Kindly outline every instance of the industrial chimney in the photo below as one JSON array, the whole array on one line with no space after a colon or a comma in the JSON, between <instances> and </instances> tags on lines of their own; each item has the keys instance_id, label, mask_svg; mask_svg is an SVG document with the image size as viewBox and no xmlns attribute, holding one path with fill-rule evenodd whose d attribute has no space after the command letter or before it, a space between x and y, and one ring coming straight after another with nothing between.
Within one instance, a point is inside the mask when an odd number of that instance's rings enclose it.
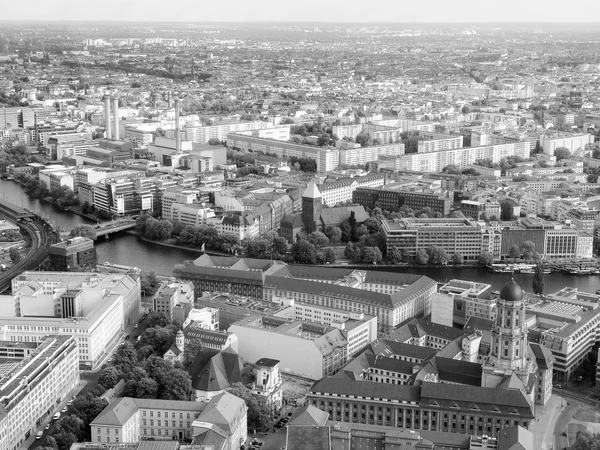
<instances>
[{"instance_id":1,"label":"industrial chimney","mask_svg":"<svg viewBox=\"0 0 600 450\"><path fill-rule=\"evenodd\" d=\"M176 154L180 154L181 152L180 126L180 99L176 97L175 102L175 128L176 150Z\"/></svg>"},{"instance_id":2,"label":"industrial chimney","mask_svg":"<svg viewBox=\"0 0 600 450\"><path fill-rule=\"evenodd\" d=\"M113 138L114 140L118 140L120 139L119 132L119 113L118 96L114 96L112 99L113 103Z\"/></svg>"},{"instance_id":3,"label":"industrial chimney","mask_svg":"<svg viewBox=\"0 0 600 450\"><path fill-rule=\"evenodd\" d=\"M104 98L104 104L105 126L106 129L105 136L108 139L112 139L112 133L110 107L110 98L107 94Z\"/></svg>"}]
</instances>

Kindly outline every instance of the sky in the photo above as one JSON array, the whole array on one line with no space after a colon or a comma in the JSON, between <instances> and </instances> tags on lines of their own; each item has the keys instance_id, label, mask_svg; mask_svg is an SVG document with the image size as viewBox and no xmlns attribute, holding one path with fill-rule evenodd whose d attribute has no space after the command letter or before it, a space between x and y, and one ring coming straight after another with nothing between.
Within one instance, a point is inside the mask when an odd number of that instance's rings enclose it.
<instances>
[{"instance_id":1,"label":"sky","mask_svg":"<svg viewBox=\"0 0 600 450\"><path fill-rule=\"evenodd\" d=\"M295 21L311 23L320 22L437 22L481 23L485 22L600 22L600 0L580 0L576 2L549 0L383 0L370 1L346 0L182 0L169 1L159 0L18 0L3 2L1 21L8 20L28 20L53 21L68 20L171 21L226 22L265 21L282 22Z\"/></svg>"}]
</instances>

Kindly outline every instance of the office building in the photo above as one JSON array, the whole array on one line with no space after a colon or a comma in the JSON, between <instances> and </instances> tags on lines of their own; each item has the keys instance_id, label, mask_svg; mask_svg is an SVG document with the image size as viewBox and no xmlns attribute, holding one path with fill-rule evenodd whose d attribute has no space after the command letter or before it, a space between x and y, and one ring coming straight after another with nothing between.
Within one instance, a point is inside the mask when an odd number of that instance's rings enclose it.
<instances>
[{"instance_id":1,"label":"office building","mask_svg":"<svg viewBox=\"0 0 600 450\"><path fill-rule=\"evenodd\" d=\"M229 333L234 333L238 338L239 354L241 358L248 361L257 360L263 357L280 360L281 371L316 380L335 373L348 362L348 342L339 329L314 323L294 321L272 316L263 317L257 316L250 316L231 325L228 329ZM297 357L302 354L302 358Z\"/></svg>"},{"instance_id":2,"label":"office building","mask_svg":"<svg viewBox=\"0 0 600 450\"><path fill-rule=\"evenodd\" d=\"M386 220L382 222L382 228L385 235L388 249L395 248L404 249L410 260L415 260L417 250L426 250L432 247L438 247L443 249L449 257L455 254L460 254L465 260L476 261L483 251L489 251L496 257L500 242L500 234L489 228L481 225L470 219L451 218L441 219L433 219L403 218L405 219Z\"/></svg>"},{"instance_id":3,"label":"office building","mask_svg":"<svg viewBox=\"0 0 600 450\"><path fill-rule=\"evenodd\" d=\"M74 237L53 245L50 247L48 257L48 269L51 271L75 271L92 270L96 268L96 252L93 240L85 237Z\"/></svg>"},{"instance_id":4,"label":"office building","mask_svg":"<svg viewBox=\"0 0 600 450\"><path fill-rule=\"evenodd\" d=\"M36 348L17 364L4 363L0 365L0 398L2 413L0 417L0 448L8 450L17 450L32 435L36 433L40 422L55 413L55 409L71 392L79 383L79 362L76 339L72 336L48 334L36 344Z\"/></svg>"},{"instance_id":5,"label":"office building","mask_svg":"<svg viewBox=\"0 0 600 450\"><path fill-rule=\"evenodd\" d=\"M392 183L382 187L357 187L353 192L352 197L352 201L365 207L372 208L377 205L383 210L396 211L401 207L410 208L417 211L429 206L433 212L437 212L445 216L449 215L453 202L453 194L450 190L441 193L435 192L429 192L425 189L414 190L410 190L405 187L404 183Z\"/></svg>"}]
</instances>

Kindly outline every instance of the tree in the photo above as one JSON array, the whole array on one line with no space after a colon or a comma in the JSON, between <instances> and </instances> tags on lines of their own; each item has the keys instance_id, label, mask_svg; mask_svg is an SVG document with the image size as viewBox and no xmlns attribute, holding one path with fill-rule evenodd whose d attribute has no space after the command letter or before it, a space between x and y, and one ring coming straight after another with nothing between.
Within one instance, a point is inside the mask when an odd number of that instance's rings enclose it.
<instances>
[{"instance_id":1,"label":"tree","mask_svg":"<svg viewBox=\"0 0 600 450\"><path fill-rule=\"evenodd\" d=\"M535 270L532 281L532 288L534 293L539 295L543 295L544 291L544 273L542 264L538 263L535 268Z\"/></svg>"},{"instance_id":2,"label":"tree","mask_svg":"<svg viewBox=\"0 0 600 450\"><path fill-rule=\"evenodd\" d=\"M369 147L373 145L373 140L370 134L365 132L361 132L355 137L355 142L361 145L361 147Z\"/></svg>"},{"instance_id":3,"label":"tree","mask_svg":"<svg viewBox=\"0 0 600 450\"><path fill-rule=\"evenodd\" d=\"M226 390L230 393L244 400L248 408L247 419L248 417L248 429L250 430L269 431L273 421L273 412L263 400L252 395L249 389L245 387L242 383L236 383Z\"/></svg>"},{"instance_id":4,"label":"tree","mask_svg":"<svg viewBox=\"0 0 600 450\"><path fill-rule=\"evenodd\" d=\"M509 202L505 201L501 203L501 215L500 220L503 221L509 221L513 220L513 209Z\"/></svg>"},{"instance_id":5,"label":"tree","mask_svg":"<svg viewBox=\"0 0 600 450\"><path fill-rule=\"evenodd\" d=\"M72 239L72 237L85 237L93 240L97 239L96 231L94 227L90 225L79 225L71 230L69 235Z\"/></svg>"},{"instance_id":6,"label":"tree","mask_svg":"<svg viewBox=\"0 0 600 450\"><path fill-rule=\"evenodd\" d=\"M512 245L509 251L508 256L509 258L513 258L516 263L516 259L520 257L520 248L518 245L514 244L515 245Z\"/></svg>"},{"instance_id":7,"label":"tree","mask_svg":"<svg viewBox=\"0 0 600 450\"><path fill-rule=\"evenodd\" d=\"M329 240L327 236L323 233L319 231L314 231L308 235L308 242L314 246L316 248L320 248L318 249L325 247L329 245Z\"/></svg>"},{"instance_id":8,"label":"tree","mask_svg":"<svg viewBox=\"0 0 600 450\"><path fill-rule=\"evenodd\" d=\"M167 378L164 384L159 384L159 394L161 399L170 400L191 400L192 388L190 375L184 370L177 368L173 368L169 373Z\"/></svg>"},{"instance_id":9,"label":"tree","mask_svg":"<svg viewBox=\"0 0 600 450\"><path fill-rule=\"evenodd\" d=\"M157 311L151 311L148 315L146 321L148 327L165 327L171 323L170 319L166 315L165 313ZM153 272L150 273L153 274Z\"/></svg>"},{"instance_id":10,"label":"tree","mask_svg":"<svg viewBox=\"0 0 600 450\"><path fill-rule=\"evenodd\" d=\"M427 249L427 253L429 257L429 264L438 264L443 265L447 264L449 258L446 251L441 247L436 246L432 246Z\"/></svg>"},{"instance_id":11,"label":"tree","mask_svg":"<svg viewBox=\"0 0 600 450\"><path fill-rule=\"evenodd\" d=\"M337 257L336 253L333 248L329 247L327 248L326 248L322 254L322 258L325 263L327 263L332 264L336 262L337 258Z\"/></svg>"},{"instance_id":12,"label":"tree","mask_svg":"<svg viewBox=\"0 0 600 450\"><path fill-rule=\"evenodd\" d=\"M11 247L9 251L10 260L15 264L21 261L22 257L17 248L13 247Z\"/></svg>"},{"instance_id":13,"label":"tree","mask_svg":"<svg viewBox=\"0 0 600 450\"><path fill-rule=\"evenodd\" d=\"M465 218L464 214L460 211L458 210L456 210L452 212L449 217L452 218Z\"/></svg>"},{"instance_id":14,"label":"tree","mask_svg":"<svg viewBox=\"0 0 600 450\"><path fill-rule=\"evenodd\" d=\"M382 253L378 247L363 247L361 254L361 261L370 264L380 262L382 259Z\"/></svg>"},{"instance_id":15,"label":"tree","mask_svg":"<svg viewBox=\"0 0 600 450\"><path fill-rule=\"evenodd\" d=\"M600 433L592 433L588 431L581 431L577 433L575 441L569 448L569 450L600 450Z\"/></svg>"},{"instance_id":16,"label":"tree","mask_svg":"<svg viewBox=\"0 0 600 450\"><path fill-rule=\"evenodd\" d=\"M554 157L555 155L557 161L563 160L564 159L569 159L570 155L570 152L568 148L564 147L556 147L554 151Z\"/></svg>"},{"instance_id":17,"label":"tree","mask_svg":"<svg viewBox=\"0 0 600 450\"><path fill-rule=\"evenodd\" d=\"M389 264L398 264L398 263L406 261L407 257L407 255L405 249L403 249L396 247L392 247L387 253L387 260Z\"/></svg>"},{"instance_id":18,"label":"tree","mask_svg":"<svg viewBox=\"0 0 600 450\"><path fill-rule=\"evenodd\" d=\"M121 373L126 375L132 371L137 364L137 355L135 350L133 346L130 342L124 342L122 346L121 344L114 353L113 356L113 366Z\"/></svg>"},{"instance_id":19,"label":"tree","mask_svg":"<svg viewBox=\"0 0 600 450\"><path fill-rule=\"evenodd\" d=\"M120 377L118 372L115 367L108 367L103 369L99 376L98 383L107 389L112 389L118 382Z\"/></svg>"},{"instance_id":20,"label":"tree","mask_svg":"<svg viewBox=\"0 0 600 450\"><path fill-rule=\"evenodd\" d=\"M22 240L22 236L21 235L18 231L10 229L5 230L5 238L9 241L13 242L17 241Z\"/></svg>"},{"instance_id":21,"label":"tree","mask_svg":"<svg viewBox=\"0 0 600 450\"><path fill-rule=\"evenodd\" d=\"M493 264L494 259L492 254L491 253L487 251L483 251L480 255L478 259L478 263L485 266L489 266L489 265Z\"/></svg>"},{"instance_id":22,"label":"tree","mask_svg":"<svg viewBox=\"0 0 600 450\"><path fill-rule=\"evenodd\" d=\"M429 260L429 256L427 251L424 249L418 249L416 253L416 260L417 264L424 265L428 264Z\"/></svg>"},{"instance_id":23,"label":"tree","mask_svg":"<svg viewBox=\"0 0 600 450\"><path fill-rule=\"evenodd\" d=\"M140 347L147 346L151 346L156 354L161 356L172 346L174 339L173 333L167 327L150 327L145 330L140 339L138 344Z\"/></svg>"},{"instance_id":24,"label":"tree","mask_svg":"<svg viewBox=\"0 0 600 450\"><path fill-rule=\"evenodd\" d=\"M185 344L184 353L183 367L187 370L189 370L193 364L195 360L200 354L204 348L200 339L192 339L190 342Z\"/></svg>"},{"instance_id":25,"label":"tree","mask_svg":"<svg viewBox=\"0 0 600 450\"><path fill-rule=\"evenodd\" d=\"M339 227L335 226L328 226L325 230L325 235L329 238L329 242L333 245L337 245L341 242L342 238L342 231Z\"/></svg>"},{"instance_id":26,"label":"tree","mask_svg":"<svg viewBox=\"0 0 600 450\"><path fill-rule=\"evenodd\" d=\"M208 141L208 145L214 146L218 146L222 145L221 141L217 138L210 138Z\"/></svg>"},{"instance_id":27,"label":"tree","mask_svg":"<svg viewBox=\"0 0 600 450\"><path fill-rule=\"evenodd\" d=\"M316 264L316 249L311 243L303 239L301 239L292 245L291 252L295 262L303 264Z\"/></svg>"},{"instance_id":28,"label":"tree","mask_svg":"<svg viewBox=\"0 0 600 450\"><path fill-rule=\"evenodd\" d=\"M526 261L534 258L536 254L535 247L535 243L531 241L526 241L521 244L520 249L520 250L523 255L523 257Z\"/></svg>"},{"instance_id":29,"label":"tree","mask_svg":"<svg viewBox=\"0 0 600 450\"><path fill-rule=\"evenodd\" d=\"M452 256L452 261L453 265L458 266L463 265L464 263L464 258L462 254L458 253L454 253Z\"/></svg>"}]
</instances>

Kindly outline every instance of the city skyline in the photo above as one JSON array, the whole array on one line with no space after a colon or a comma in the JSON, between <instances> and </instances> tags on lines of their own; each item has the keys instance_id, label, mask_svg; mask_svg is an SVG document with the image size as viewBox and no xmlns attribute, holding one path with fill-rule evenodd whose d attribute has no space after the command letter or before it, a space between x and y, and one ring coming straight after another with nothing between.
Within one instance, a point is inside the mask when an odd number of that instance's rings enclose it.
<instances>
[{"instance_id":1,"label":"city skyline","mask_svg":"<svg viewBox=\"0 0 600 450\"><path fill-rule=\"evenodd\" d=\"M542 10L538 2L530 1L507 0L500 9L490 1L462 0L451 5L440 0L430 1L425 9L419 4L402 4L388 0L379 1L376 8L366 10L358 4L354 9L349 3L336 0L325 3L310 0L300 3L283 5L273 0L252 3L236 0L226 3L199 4L188 0L179 3L179 8L161 8L162 3L155 0L142 2L134 0L123 1L109 0L103 2L103 8L99 9L97 3L87 0L75 3L69 0L58 1L64 8L58 8L55 2L44 3L30 0L6 5L3 22L31 21L41 17L45 21L99 21L146 22L297 22L309 24L314 23L433 23L481 24L498 23L594 23L598 20L592 12L600 12L600 8L596 2L585 0L575 10L566 9L556 2L547 2ZM30 14L33 9L37 12L35 18Z\"/></svg>"}]
</instances>

